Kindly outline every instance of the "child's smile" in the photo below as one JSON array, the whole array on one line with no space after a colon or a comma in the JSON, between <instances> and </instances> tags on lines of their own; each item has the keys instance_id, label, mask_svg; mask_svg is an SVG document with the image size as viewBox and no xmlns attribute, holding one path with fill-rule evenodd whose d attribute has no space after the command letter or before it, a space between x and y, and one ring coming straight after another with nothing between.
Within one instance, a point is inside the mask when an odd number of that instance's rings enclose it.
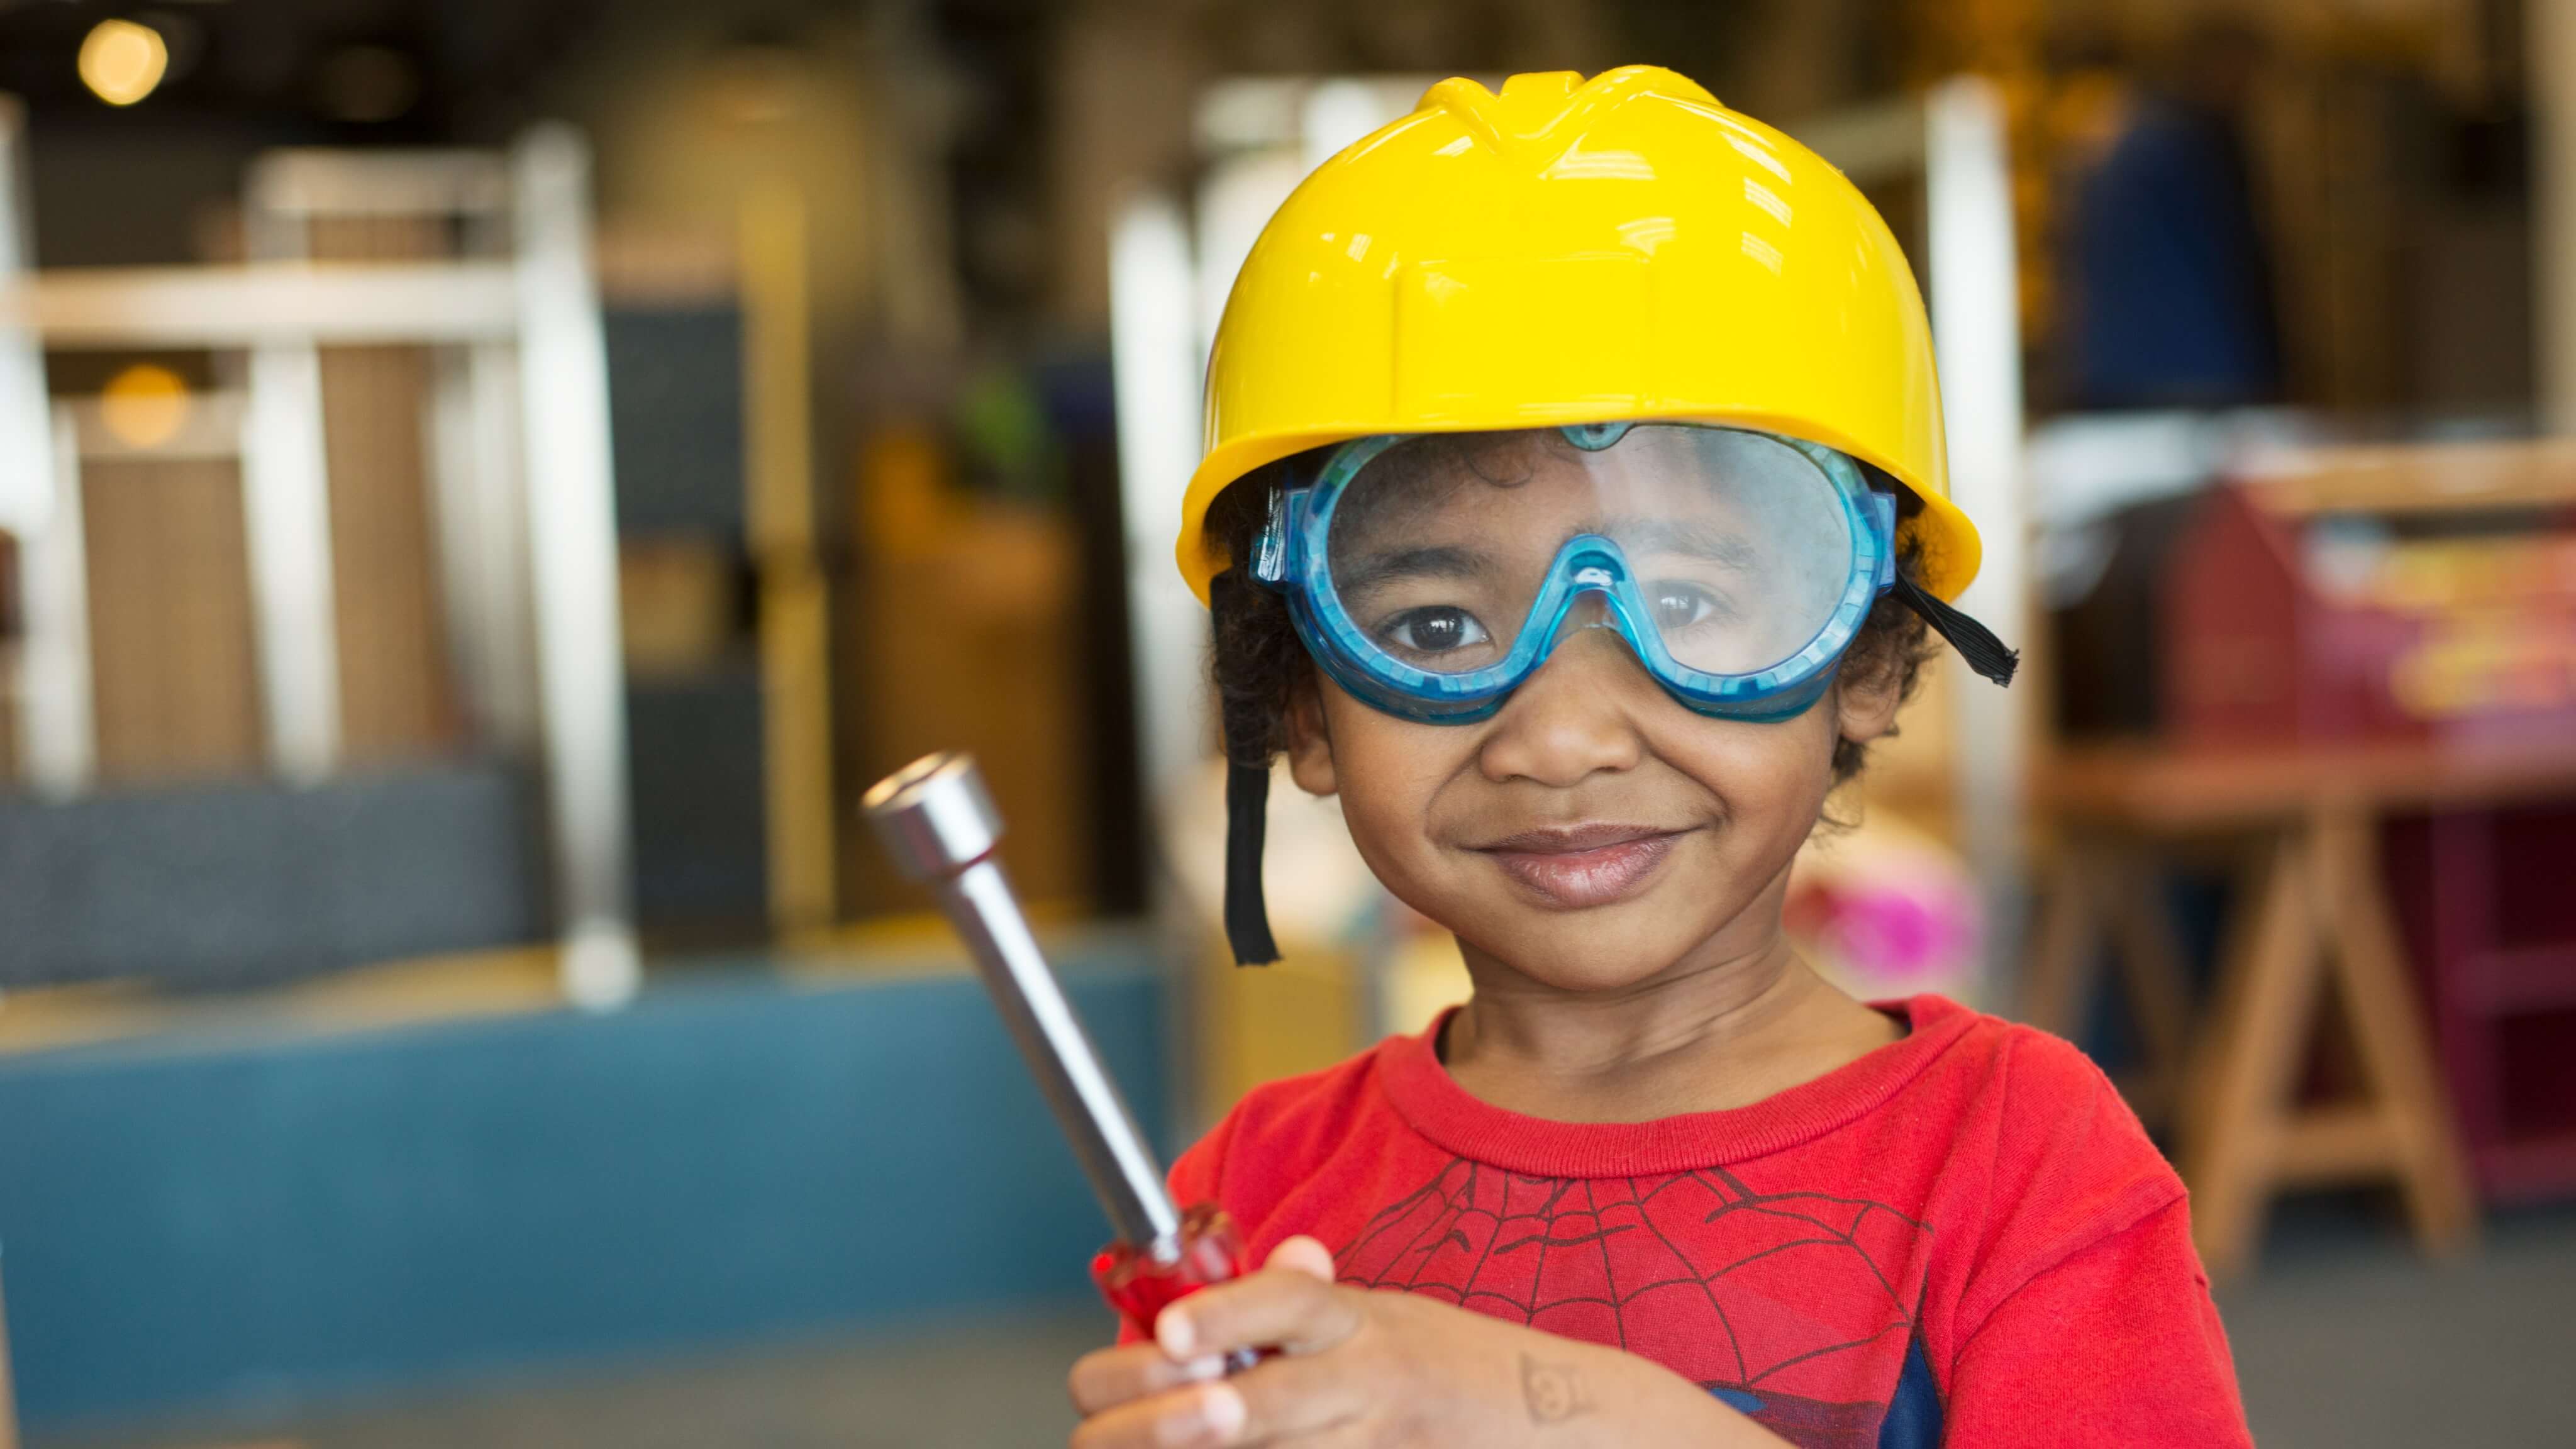
<instances>
[{"instance_id":1,"label":"child's smile","mask_svg":"<svg viewBox=\"0 0 2576 1449\"><path fill-rule=\"evenodd\" d=\"M1686 831L1620 823L1595 823L1568 827L1531 829L1474 848L1490 856L1507 875L1525 886L1539 902L1570 910L1610 904L1643 887Z\"/></svg>"}]
</instances>

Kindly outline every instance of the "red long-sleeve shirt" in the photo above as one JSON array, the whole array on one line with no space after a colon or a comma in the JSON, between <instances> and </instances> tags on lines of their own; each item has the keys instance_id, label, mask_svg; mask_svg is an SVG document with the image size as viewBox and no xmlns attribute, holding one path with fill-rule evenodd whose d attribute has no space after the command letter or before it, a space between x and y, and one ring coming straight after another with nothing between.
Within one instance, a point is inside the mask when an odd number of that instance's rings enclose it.
<instances>
[{"instance_id":1,"label":"red long-sleeve shirt","mask_svg":"<svg viewBox=\"0 0 2576 1449\"><path fill-rule=\"evenodd\" d=\"M1911 1024L1907 1037L1814 1081L1748 1107L1633 1124L1575 1126L1486 1106L1453 1083L1435 1055L1436 1032L1394 1039L1332 1069L1258 1088L1174 1167L1180 1202L1216 1201L1234 1216L1256 1261L1287 1236L1310 1233L1331 1247L1343 1282L1420 1293L1540 1329L1635 1352L1673 1369L1789 1440L1806 1445L2246 1445L2248 1438L2226 1341L2189 1234L2184 1189L2102 1074L2070 1044L1928 995L1881 1007Z\"/></svg>"}]
</instances>

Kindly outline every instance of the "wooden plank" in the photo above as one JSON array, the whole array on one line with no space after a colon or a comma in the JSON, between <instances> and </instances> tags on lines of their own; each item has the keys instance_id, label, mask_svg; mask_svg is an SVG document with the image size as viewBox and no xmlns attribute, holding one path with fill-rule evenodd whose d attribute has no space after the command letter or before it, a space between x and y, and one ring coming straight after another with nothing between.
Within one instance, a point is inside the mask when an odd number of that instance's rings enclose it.
<instances>
[{"instance_id":1,"label":"wooden plank","mask_svg":"<svg viewBox=\"0 0 2576 1449\"><path fill-rule=\"evenodd\" d=\"M2398 1140L2383 1112L2370 1105L2347 1105L2308 1112L2285 1124L2276 1141L2273 1179L2283 1185L2340 1182L2388 1177L2402 1166Z\"/></svg>"},{"instance_id":2,"label":"wooden plank","mask_svg":"<svg viewBox=\"0 0 2576 1449\"><path fill-rule=\"evenodd\" d=\"M262 263L238 267L52 269L0 291L0 327L24 327L41 334L47 348L232 348L267 342L456 342L509 339L516 328L517 276L507 263L310 266L298 263Z\"/></svg>"},{"instance_id":3,"label":"wooden plank","mask_svg":"<svg viewBox=\"0 0 2576 1449\"><path fill-rule=\"evenodd\" d=\"M2320 449L2289 455L2246 481L2255 498L2269 510L2288 515L2340 512L2395 514L2576 506L2576 439L2537 440L2481 441Z\"/></svg>"},{"instance_id":4,"label":"wooden plank","mask_svg":"<svg viewBox=\"0 0 2576 1449\"><path fill-rule=\"evenodd\" d=\"M358 766L439 755L462 743L437 586L425 429L430 382L427 349L410 345L326 346L320 354L340 682L342 760ZM323 218L312 222L313 255L334 261L433 257L446 245L436 221L408 217Z\"/></svg>"},{"instance_id":5,"label":"wooden plank","mask_svg":"<svg viewBox=\"0 0 2576 1449\"><path fill-rule=\"evenodd\" d=\"M2175 832L2248 826L2301 817L2320 799L2354 800L2380 807L2464 807L2554 796L2576 791L2576 738L2515 744L2297 744L2265 749L2193 751L2142 743L2062 748L2042 771L2038 795L2043 805L2065 816L2116 822L2134 829Z\"/></svg>"},{"instance_id":6,"label":"wooden plank","mask_svg":"<svg viewBox=\"0 0 2576 1449\"><path fill-rule=\"evenodd\" d=\"M258 774L265 758L253 642L239 465L219 459L92 462L83 477L98 775L102 782L141 782Z\"/></svg>"}]
</instances>

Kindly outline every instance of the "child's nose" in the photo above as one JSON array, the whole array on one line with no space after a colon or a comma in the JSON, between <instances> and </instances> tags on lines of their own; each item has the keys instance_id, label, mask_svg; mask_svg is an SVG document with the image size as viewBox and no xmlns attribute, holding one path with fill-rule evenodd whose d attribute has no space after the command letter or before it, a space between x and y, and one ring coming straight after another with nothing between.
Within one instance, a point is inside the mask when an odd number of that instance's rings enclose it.
<instances>
[{"instance_id":1,"label":"child's nose","mask_svg":"<svg viewBox=\"0 0 2576 1449\"><path fill-rule=\"evenodd\" d=\"M1581 628L1560 638L1553 653L1513 694L1494 718L1478 754L1486 778L1499 782L1517 778L1557 787L1570 787L1594 772L1631 769L1643 759L1644 749L1633 715L1637 691L1659 689L1622 636L1607 628Z\"/></svg>"}]
</instances>

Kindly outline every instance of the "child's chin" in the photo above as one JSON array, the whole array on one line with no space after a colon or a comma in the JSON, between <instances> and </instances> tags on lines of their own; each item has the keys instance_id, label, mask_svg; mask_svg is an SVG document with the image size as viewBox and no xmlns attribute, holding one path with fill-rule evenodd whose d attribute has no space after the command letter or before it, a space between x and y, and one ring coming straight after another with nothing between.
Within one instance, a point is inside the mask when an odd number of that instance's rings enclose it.
<instances>
[{"instance_id":1,"label":"child's chin","mask_svg":"<svg viewBox=\"0 0 2576 1449\"><path fill-rule=\"evenodd\" d=\"M1572 917L1545 912L1538 921L1512 922L1489 954L1521 976L1561 991L1587 993L1619 991L1649 981L1669 970L1686 952L1688 943L1659 930L1620 930L1620 923L1603 919L1610 912L1594 912Z\"/></svg>"}]
</instances>

